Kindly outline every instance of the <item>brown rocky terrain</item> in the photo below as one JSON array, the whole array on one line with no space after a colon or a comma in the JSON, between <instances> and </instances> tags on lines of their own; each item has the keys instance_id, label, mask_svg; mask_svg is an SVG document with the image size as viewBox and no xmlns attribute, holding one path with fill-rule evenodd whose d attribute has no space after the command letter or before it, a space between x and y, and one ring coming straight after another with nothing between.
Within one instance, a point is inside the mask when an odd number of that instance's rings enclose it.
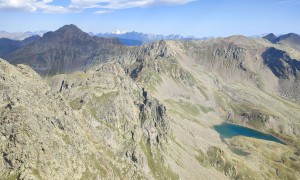
<instances>
[{"instance_id":1,"label":"brown rocky terrain","mask_svg":"<svg viewBox=\"0 0 300 180\"><path fill-rule=\"evenodd\" d=\"M0 107L1 138L0 179L177 179L299 179L300 153L299 59L300 51L284 44L274 44L264 39L252 39L240 36L233 37L194 41L160 41L137 47L129 47L118 45L104 44L102 50L107 48L107 51L94 51L94 55L71 67L74 72L78 67L84 71L46 76L41 77L27 66L23 65L12 66L3 60L0 61ZM224 122L229 122L249 127L264 132L273 134L286 144L240 136L222 139L213 126ZM59 69L68 69L69 65L60 65ZM29 63L36 71L35 65Z\"/></svg>"}]
</instances>

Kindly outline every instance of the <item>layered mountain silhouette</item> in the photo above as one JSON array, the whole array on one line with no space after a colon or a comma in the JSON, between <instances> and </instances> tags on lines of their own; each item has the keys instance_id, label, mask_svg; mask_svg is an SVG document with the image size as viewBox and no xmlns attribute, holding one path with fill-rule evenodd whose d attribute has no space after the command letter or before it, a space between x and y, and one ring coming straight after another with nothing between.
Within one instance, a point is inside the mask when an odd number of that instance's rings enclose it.
<instances>
[{"instance_id":1,"label":"layered mountain silhouette","mask_svg":"<svg viewBox=\"0 0 300 180\"><path fill-rule=\"evenodd\" d=\"M111 58L109 57L121 57L123 53L128 53L135 54L136 58L139 56L136 48L126 49L122 49L123 45L139 45L160 39L187 39L182 36L176 35L163 36L159 35L152 35L134 32L128 32L119 34L107 33L94 36L84 32L76 26L71 24L72 25L66 25L54 32L48 32L43 35L43 37L37 36L32 36L20 41L4 38L0 39L0 57L7 59L12 64L27 64L40 74L45 75L53 75L59 73L69 73L86 68L96 59L96 61L105 62ZM296 76L296 68L291 66L299 63L290 63L292 61L284 62L290 64L288 69L281 63L280 57L286 52L272 48L268 48L262 55L264 62L273 72L279 78L283 78L285 79L292 76ZM294 33L291 33L277 37L272 33L262 37L275 44L283 44L298 49L300 48L300 36ZM278 53L282 55L277 58Z\"/></svg>"},{"instance_id":2,"label":"layered mountain silhouette","mask_svg":"<svg viewBox=\"0 0 300 180\"><path fill-rule=\"evenodd\" d=\"M40 39L41 37L37 35L35 35L30 37L23 39L25 40L14 40L6 38L1 38L0 41L0 57L3 58L4 58L9 54L24 46L34 42Z\"/></svg>"},{"instance_id":3,"label":"layered mountain silhouette","mask_svg":"<svg viewBox=\"0 0 300 180\"><path fill-rule=\"evenodd\" d=\"M46 74L67 73L79 70L86 65L90 63L89 62L96 54L100 54L106 52L110 50L112 46L120 46L121 42L114 38L103 38L92 36L84 32L74 25L66 25L54 32L48 32L43 35L43 37L32 43L28 44L8 55L6 57L11 64L26 64L31 66L35 70L41 74L46 75Z\"/></svg>"},{"instance_id":4,"label":"layered mountain silhouette","mask_svg":"<svg viewBox=\"0 0 300 180\"><path fill-rule=\"evenodd\" d=\"M104 33L100 33L96 34L96 36L101 37L112 37L117 38L124 44L129 46L140 45L146 44L149 43L160 40L194 40L199 39L199 38L191 36L190 37L186 37L179 35L172 34L170 35L164 36L166 35L147 34L133 31L131 32L126 32L118 33L120 32Z\"/></svg>"},{"instance_id":5,"label":"layered mountain silhouette","mask_svg":"<svg viewBox=\"0 0 300 180\"><path fill-rule=\"evenodd\" d=\"M267 34L266 36L263 36L263 38L271 42L272 43L277 43L278 39L278 37L272 33L269 33L271 34Z\"/></svg>"},{"instance_id":6,"label":"layered mountain silhouette","mask_svg":"<svg viewBox=\"0 0 300 180\"><path fill-rule=\"evenodd\" d=\"M276 36L272 33L269 34L263 37L265 39L275 44L281 43L282 44L288 45L298 50L300 50L300 37L299 35L294 33L290 33L283 35L278 36L278 37Z\"/></svg>"},{"instance_id":7,"label":"layered mountain silhouette","mask_svg":"<svg viewBox=\"0 0 300 180\"><path fill-rule=\"evenodd\" d=\"M21 41L32 36L44 36L42 35L48 31L42 30L44 31L40 31L30 32L31 31L23 32L12 32L0 31L0 38L5 38L13 40L17 40Z\"/></svg>"}]
</instances>

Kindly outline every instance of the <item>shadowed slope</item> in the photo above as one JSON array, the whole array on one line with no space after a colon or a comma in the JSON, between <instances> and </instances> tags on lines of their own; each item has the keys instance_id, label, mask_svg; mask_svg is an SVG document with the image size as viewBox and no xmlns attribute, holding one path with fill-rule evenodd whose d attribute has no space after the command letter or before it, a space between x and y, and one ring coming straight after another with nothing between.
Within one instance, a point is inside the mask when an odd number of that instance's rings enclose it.
<instances>
[{"instance_id":1,"label":"shadowed slope","mask_svg":"<svg viewBox=\"0 0 300 180\"><path fill-rule=\"evenodd\" d=\"M93 37L82 31L74 25L66 25L54 32L49 32L45 33L41 39L18 50L14 52L7 57L10 63L14 64L18 64L20 63L29 65L35 70L41 74L46 75L48 74L51 75L58 73L66 73L81 69L89 64L93 57L97 54L108 53L112 50L114 46L119 46L122 44L116 39L108 39L96 37Z\"/></svg>"}]
</instances>

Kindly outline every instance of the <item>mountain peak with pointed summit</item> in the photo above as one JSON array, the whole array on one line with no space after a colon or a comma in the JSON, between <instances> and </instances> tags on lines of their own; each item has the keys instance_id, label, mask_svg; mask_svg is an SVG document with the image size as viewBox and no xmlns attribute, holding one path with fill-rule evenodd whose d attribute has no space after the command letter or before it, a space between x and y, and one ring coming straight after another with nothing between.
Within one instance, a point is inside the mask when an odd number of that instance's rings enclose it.
<instances>
[{"instance_id":1,"label":"mountain peak with pointed summit","mask_svg":"<svg viewBox=\"0 0 300 180\"><path fill-rule=\"evenodd\" d=\"M80 33L84 33L82 30L75 25L73 24L69 24L71 25L65 25L58 29L56 32L69 32Z\"/></svg>"},{"instance_id":2,"label":"mountain peak with pointed summit","mask_svg":"<svg viewBox=\"0 0 300 180\"><path fill-rule=\"evenodd\" d=\"M55 37L59 39L71 39L75 37L79 38L82 37L88 37L89 35L89 34L84 32L79 28L76 26L72 24L68 25L65 25L57 30L53 32L51 31L44 34L43 38L50 38L50 39Z\"/></svg>"},{"instance_id":3,"label":"mountain peak with pointed summit","mask_svg":"<svg viewBox=\"0 0 300 180\"><path fill-rule=\"evenodd\" d=\"M270 33L262 37L263 38L273 43L276 43L277 39L277 35L276 37L273 33Z\"/></svg>"},{"instance_id":4,"label":"mountain peak with pointed summit","mask_svg":"<svg viewBox=\"0 0 300 180\"><path fill-rule=\"evenodd\" d=\"M7 59L13 64L26 64L31 66L35 70L41 74L49 75L47 74L65 73L72 72L76 70L79 70L90 62L97 52L112 46L120 46L121 42L114 38L103 38L94 36L90 36L88 33L84 32L79 28L71 23L70 25L66 25L53 32L48 32L44 34L42 38L8 55Z\"/></svg>"}]
</instances>

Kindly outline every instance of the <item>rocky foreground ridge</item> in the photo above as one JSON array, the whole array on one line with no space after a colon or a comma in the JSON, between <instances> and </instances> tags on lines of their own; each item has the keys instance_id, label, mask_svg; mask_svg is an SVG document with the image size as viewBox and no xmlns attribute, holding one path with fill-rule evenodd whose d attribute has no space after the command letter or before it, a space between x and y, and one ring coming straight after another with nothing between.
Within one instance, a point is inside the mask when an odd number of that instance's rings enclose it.
<instances>
[{"instance_id":1,"label":"rocky foreground ridge","mask_svg":"<svg viewBox=\"0 0 300 180\"><path fill-rule=\"evenodd\" d=\"M47 76L39 71L42 77L26 65L12 65L4 60L0 60L0 153L0 179L300 179L300 141L299 66L300 52L293 46L278 43L274 44L264 39L251 39L241 36L197 41L160 41L137 47L127 47L120 45L109 46L109 51L88 51L89 54L94 53L92 58L82 59L82 64L77 64L73 68L83 70L70 73ZM238 136L230 139L222 139L212 126L223 122L231 122L273 134L287 144ZM56 64L47 68L54 69L61 66ZM36 69L29 61L21 60ZM26 58L34 57L31 53Z\"/></svg>"},{"instance_id":2,"label":"rocky foreground ridge","mask_svg":"<svg viewBox=\"0 0 300 180\"><path fill-rule=\"evenodd\" d=\"M159 153L163 146L163 142L167 142L167 136L169 132L169 119L166 113L166 108L144 90L131 83L117 65L108 64L100 68L113 68L117 72L94 71L87 74L79 73L67 80L63 75L55 77L56 80L63 79L59 84L51 83L55 88L51 89L42 78L27 66L19 65L15 67L1 60L1 151L2 155L1 172L1 177L27 179L62 179L67 177L76 179L83 178L123 178L152 177L147 162L147 156L151 157L153 152ZM99 91L99 84L103 85L103 91ZM159 164L163 167L163 162L153 162ZM71 93L75 90L80 93ZM104 80L103 77L111 77ZM68 102L66 99L73 101Z\"/></svg>"}]
</instances>

